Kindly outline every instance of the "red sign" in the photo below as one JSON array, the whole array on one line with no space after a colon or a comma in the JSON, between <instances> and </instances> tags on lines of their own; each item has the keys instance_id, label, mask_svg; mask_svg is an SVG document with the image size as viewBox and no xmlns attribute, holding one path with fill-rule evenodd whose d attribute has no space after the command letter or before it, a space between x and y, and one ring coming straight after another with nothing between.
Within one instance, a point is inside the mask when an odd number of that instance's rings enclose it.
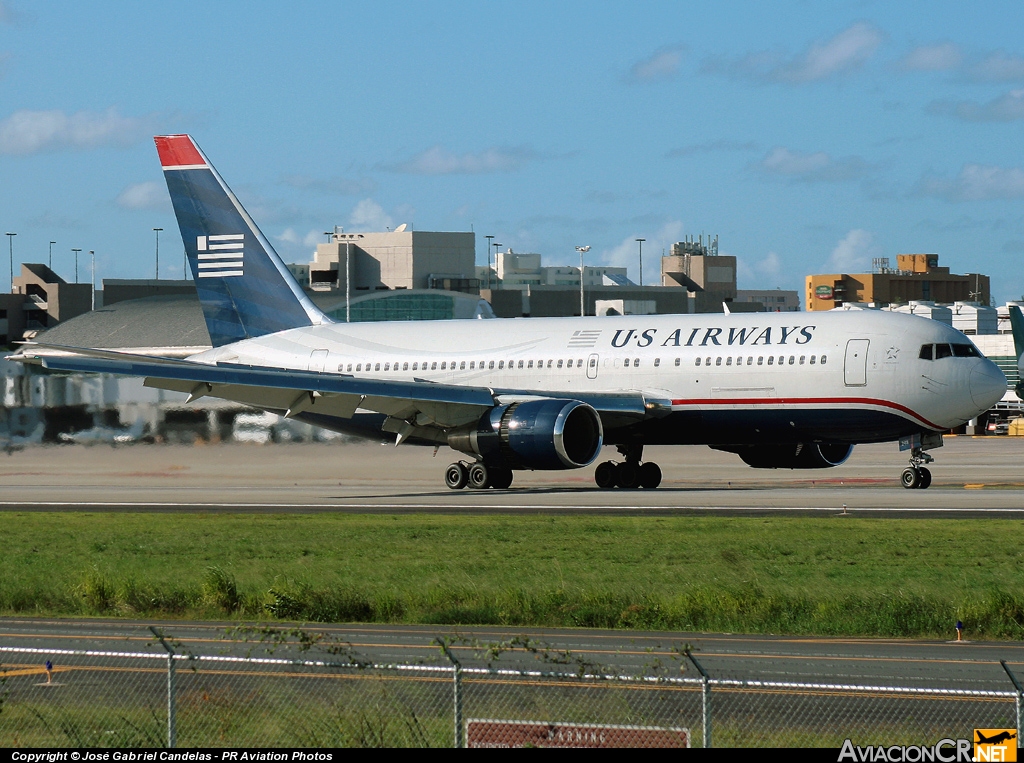
<instances>
[{"instance_id":1,"label":"red sign","mask_svg":"<svg viewBox=\"0 0 1024 763\"><path fill-rule=\"evenodd\" d=\"M685 728L619 725L585 724L490 720L468 720L467 725L467 746L473 748L629 748L648 747L689 748L689 730Z\"/></svg>"}]
</instances>

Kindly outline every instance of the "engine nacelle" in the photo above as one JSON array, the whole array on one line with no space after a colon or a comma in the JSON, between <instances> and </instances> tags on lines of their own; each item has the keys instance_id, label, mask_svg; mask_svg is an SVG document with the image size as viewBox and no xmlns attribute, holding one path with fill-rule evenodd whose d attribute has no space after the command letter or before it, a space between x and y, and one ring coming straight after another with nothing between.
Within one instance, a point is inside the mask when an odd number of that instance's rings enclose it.
<instances>
[{"instance_id":1,"label":"engine nacelle","mask_svg":"<svg viewBox=\"0 0 1024 763\"><path fill-rule=\"evenodd\" d=\"M755 468L774 469L784 468L793 469L814 469L835 467L846 461L852 452L853 444L827 443L801 443L799 444L773 444L720 448L737 454L748 465Z\"/></svg>"},{"instance_id":2,"label":"engine nacelle","mask_svg":"<svg viewBox=\"0 0 1024 763\"><path fill-rule=\"evenodd\" d=\"M485 462L500 463L512 468L550 470L579 468L589 465L597 458L603 445L603 430L600 417L594 408L580 401L559 399L539 399L497 406L483 416L477 424L449 432L448 443L454 449L483 457Z\"/></svg>"}]
</instances>

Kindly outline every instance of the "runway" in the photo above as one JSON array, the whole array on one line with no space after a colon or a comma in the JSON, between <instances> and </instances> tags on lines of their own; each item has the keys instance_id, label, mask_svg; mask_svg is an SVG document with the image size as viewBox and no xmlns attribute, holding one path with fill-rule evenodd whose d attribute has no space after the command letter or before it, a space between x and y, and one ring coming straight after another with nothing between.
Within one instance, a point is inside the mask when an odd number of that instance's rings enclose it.
<instances>
[{"instance_id":1,"label":"runway","mask_svg":"<svg viewBox=\"0 0 1024 763\"><path fill-rule=\"evenodd\" d=\"M661 464L665 480L657 490L599 490L593 483L593 468L559 472L518 472L510 490L453 491L443 487L443 468L458 455L445 448L435 457L431 448L361 444L215 445L179 446L161 445L32 447L0 458L0 511L315 513L320 512L385 513L661 514L810 515L841 513L863 516L944 517L1024 517L1024 438L949 437L935 455L933 486L927 490L904 490L897 481L906 460L893 443L857 447L846 465L826 470L759 470L748 468L734 455L699 446L648 448L644 458ZM606 449L602 459L615 458L614 449Z\"/></svg>"}]
</instances>

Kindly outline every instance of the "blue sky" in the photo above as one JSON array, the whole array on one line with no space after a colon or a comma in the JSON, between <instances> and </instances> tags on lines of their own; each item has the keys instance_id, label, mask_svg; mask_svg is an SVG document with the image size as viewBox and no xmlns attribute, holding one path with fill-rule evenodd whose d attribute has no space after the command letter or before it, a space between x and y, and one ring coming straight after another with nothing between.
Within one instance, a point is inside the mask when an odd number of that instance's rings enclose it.
<instances>
[{"instance_id":1,"label":"blue sky","mask_svg":"<svg viewBox=\"0 0 1024 763\"><path fill-rule=\"evenodd\" d=\"M182 250L151 138L159 133L191 132L287 261L305 261L331 225L365 231L406 222L422 230L476 230L479 263L485 262L485 233L517 251L540 251L548 264L573 263L578 244L591 245L591 262L626 265L637 279L636 237L646 237L644 282L656 282L660 251L686 235L719 234L721 251L740 259L740 287L800 288L807 272L863 271L873 258L934 251L955 272L988 272L998 302L1024 294L1024 156L1024 7L1021 3L873 2L562 3L108 2L81 3L0 0L0 232L13 231L15 262L45 260L52 240L57 273L73 276L72 246L97 252L98 277L152 277L155 227L162 227L161 276L180 277Z\"/></svg>"}]
</instances>

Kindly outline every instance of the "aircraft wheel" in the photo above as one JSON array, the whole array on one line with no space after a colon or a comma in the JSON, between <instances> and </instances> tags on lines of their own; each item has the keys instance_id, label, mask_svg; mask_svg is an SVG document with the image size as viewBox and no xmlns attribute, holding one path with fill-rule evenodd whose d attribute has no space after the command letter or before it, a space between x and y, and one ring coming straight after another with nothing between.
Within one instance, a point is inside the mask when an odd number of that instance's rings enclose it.
<instances>
[{"instance_id":1,"label":"aircraft wheel","mask_svg":"<svg viewBox=\"0 0 1024 763\"><path fill-rule=\"evenodd\" d=\"M616 464L610 460L599 464L595 471L595 481L598 487L602 489L608 489L616 487Z\"/></svg>"},{"instance_id":2,"label":"aircraft wheel","mask_svg":"<svg viewBox=\"0 0 1024 763\"><path fill-rule=\"evenodd\" d=\"M465 465L460 462L455 462L448 466L445 473L445 483L451 489L456 490L464 488L468 481L468 473Z\"/></svg>"},{"instance_id":3,"label":"aircraft wheel","mask_svg":"<svg viewBox=\"0 0 1024 763\"><path fill-rule=\"evenodd\" d=\"M618 487L626 489L633 489L639 486L639 471L636 465L627 462L616 465L616 483Z\"/></svg>"},{"instance_id":4,"label":"aircraft wheel","mask_svg":"<svg viewBox=\"0 0 1024 763\"><path fill-rule=\"evenodd\" d=\"M490 471L490 487L501 490L509 488L513 480L513 472L511 469L499 468L492 468Z\"/></svg>"},{"instance_id":5,"label":"aircraft wheel","mask_svg":"<svg viewBox=\"0 0 1024 763\"><path fill-rule=\"evenodd\" d=\"M931 471L924 467L920 467L918 470L921 478L917 489L926 489L930 486L932 479Z\"/></svg>"},{"instance_id":6,"label":"aircraft wheel","mask_svg":"<svg viewBox=\"0 0 1024 763\"><path fill-rule=\"evenodd\" d=\"M901 483L904 488L909 489L915 489L919 487L922 481L922 476L918 469L913 467L909 467L904 469L901 476Z\"/></svg>"},{"instance_id":7,"label":"aircraft wheel","mask_svg":"<svg viewBox=\"0 0 1024 763\"><path fill-rule=\"evenodd\" d=\"M655 462L646 462L639 467L639 483L642 488L651 489L657 488L660 484L662 479L662 473L660 468Z\"/></svg>"},{"instance_id":8,"label":"aircraft wheel","mask_svg":"<svg viewBox=\"0 0 1024 763\"><path fill-rule=\"evenodd\" d=\"M491 476L489 470L483 463L477 462L470 466L468 472L468 483L471 488L476 489L487 489L491 484Z\"/></svg>"}]
</instances>

